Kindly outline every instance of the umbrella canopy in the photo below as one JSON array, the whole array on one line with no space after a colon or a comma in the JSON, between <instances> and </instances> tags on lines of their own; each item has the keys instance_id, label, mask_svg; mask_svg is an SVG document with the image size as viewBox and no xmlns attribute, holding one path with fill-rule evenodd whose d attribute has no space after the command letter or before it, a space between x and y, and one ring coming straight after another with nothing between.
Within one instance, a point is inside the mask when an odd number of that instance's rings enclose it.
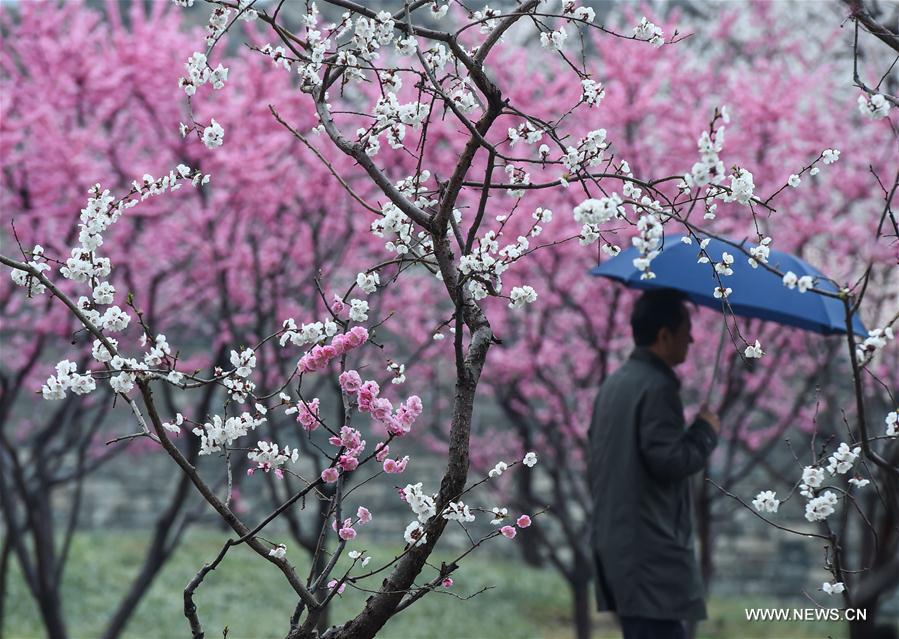
<instances>
[{"instance_id":1,"label":"umbrella canopy","mask_svg":"<svg viewBox=\"0 0 899 639\"><path fill-rule=\"evenodd\" d=\"M787 288L779 276L762 267L752 268L745 256L736 253L733 246L716 239L711 239L705 249L713 262L720 261L725 250L734 255L733 274L721 277L722 283L734 291L727 297L733 312L739 316L767 320L828 335L846 333L844 307L840 300L812 293ZM666 235L660 254L651 262L656 278L640 280L641 272L633 266L633 259L640 256L638 249L632 247L592 269L591 274L620 281L629 287L644 289L670 288L682 291L695 303L723 312L723 301L714 297L713 292L719 286L711 264L697 262L699 249L696 243L686 244L681 241L684 235ZM783 272L791 271L799 277L807 275L815 277L815 288L836 293L839 289L819 271L796 256L771 249L767 263ZM855 314L852 319L852 330L856 335L867 336L867 331ZM746 242L747 249L758 245Z\"/></svg>"}]
</instances>

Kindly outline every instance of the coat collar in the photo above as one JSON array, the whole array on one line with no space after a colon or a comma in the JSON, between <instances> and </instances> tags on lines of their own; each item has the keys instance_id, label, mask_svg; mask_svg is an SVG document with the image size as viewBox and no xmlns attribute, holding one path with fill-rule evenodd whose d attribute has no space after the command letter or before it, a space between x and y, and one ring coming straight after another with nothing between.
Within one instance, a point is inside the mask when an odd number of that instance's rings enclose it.
<instances>
[{"instance_id":1,"label":"coat collar","mask_svg":"<svg viewBox=\"0 0 899 639\"><path fill-rule=\"evenodd\" d=\"M658 369L672 379L680 389L681 382L674 370L658 356L646 347L642 346L636 346L630 356L630 359L646 362Z\"/></svg>"}]
</instances>

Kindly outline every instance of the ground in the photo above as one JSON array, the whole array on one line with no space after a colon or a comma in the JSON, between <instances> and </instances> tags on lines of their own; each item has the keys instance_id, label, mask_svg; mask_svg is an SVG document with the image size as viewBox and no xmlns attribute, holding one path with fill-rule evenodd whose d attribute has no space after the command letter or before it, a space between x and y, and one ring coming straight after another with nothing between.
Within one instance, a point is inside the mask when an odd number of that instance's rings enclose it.
<instances>
[{"instance_id":1,"label":"ground","mask_svg":"<svg viewBox=\"0 0 899 639\"><path fill-rule=\"evenodd\" d=\"M503 539L491 552L469 557L456 574L452 592L463 597L488 585L494 588L466 601L444 594L427 596L385 627L379 637L394 639L420 639L435 638L570 639L573 635L567 588L555 573L526 567L513 555L501 556ZM220 637L225 626L229 627L228 639L283 639L295 599L279 571L244 547L232 549L223 564L206 578L195 599L208 638ZM65 577L64 600L72 639L90 639L99 636L111 602L117 602L142 558L148 534L119 531L78 535ZM124 636L130 639L165 639L189 636L189 628L182 612L182 590L203 563L214 558L226 538L221 531L197 529L190 534L141 603ZM709 603L710 619L700 627L699 638L752 638L846 637L846 628L839 623L745 622L744 607L807 607L801 602L779 602L761 599L721 600L713 597ZM7 598L2 637L12 639L44 637L34 604L20 579L13 573ZM367 593L347 589L334 608L334 619L345 619L359 609ZM594 639L620 637L610 617L597 614ZM390 557L398 548L378 547L369 550L376 560ZM297 565L306 563L303 553L289 549L289 556ZM433 565L450 556L433 556ZM380 577L363 587L377 587Z\"/></svg>"}]
</instances>

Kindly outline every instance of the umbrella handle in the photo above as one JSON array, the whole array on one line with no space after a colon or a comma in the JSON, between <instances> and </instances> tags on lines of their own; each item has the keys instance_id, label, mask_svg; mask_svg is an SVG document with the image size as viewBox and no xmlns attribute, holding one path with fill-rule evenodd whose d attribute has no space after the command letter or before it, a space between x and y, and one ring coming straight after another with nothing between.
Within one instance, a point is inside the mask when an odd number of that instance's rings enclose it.
<instances>
[{"instance_id":1,"label":"umbrella handle","mask_svg":"<svg viewBox=\"0 0 899 639\"><path fill-rule=\"evenodd\" d=\"M715 359L715 364L711 378L709 381L704 404L708 406L710 401L712 392L717 378L720 365L720 359L723 348L725 337L727 333L726 318L724 314L721 333Z\"/></svg>"}]
</instances>

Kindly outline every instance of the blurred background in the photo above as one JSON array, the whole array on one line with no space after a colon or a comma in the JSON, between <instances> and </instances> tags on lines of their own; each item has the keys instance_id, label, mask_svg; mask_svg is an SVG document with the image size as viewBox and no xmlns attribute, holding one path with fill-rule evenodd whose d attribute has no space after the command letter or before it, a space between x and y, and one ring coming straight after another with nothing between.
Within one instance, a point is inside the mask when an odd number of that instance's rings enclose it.
<instances>
[{"instance_id":1,"label":"blurred background","mask_svg":"<svg viewBox=\"0 0 899 639\"><path fill-rule=\"evenodd\" d=\"M123 194L141 174L162 175L181 162L213 175L211 185L148 200L128 213L105 238L118 294L132 293L145 321L179 347L183 371L227 364L230 350L275 332L288 316L299 324L324 318L316 276L330 294L344 290L360 270L384 258L384 241L368 231L372 220L333 180L328 170L270 117L269 103L305 131L316 124L289 76L255 51L271 37L242 22L212 59L231 68L228 91L196 95L196 118L214 117L226 127L226 145L215 154L177 132L187 110L177 80L189 55L202 48L209 7L200 2L186 10L163 1L5 2L0 3L3 45L0 93L0 238L5 256L37 243L63 261L77 236L78 214L93 183ZM863 119L852 82L852 31L842 2L584 2L596 10L596 22L628 35L643 14L684 41L661 49L592 32L584 36L585 66L606 86L607 100L577 123L607 129L615 151L639 176L682 175L697 158L696 141L717 105L731 109L723 160L752 168L758 193L771 193L825 148L840 148L841 161L778 200L778 213L763 221L779 249L797 253L839 281L854 281L873 263L872 289L861 312L867 327L879 326L897 302L896 247L872 237L884 200L874 175L891 179L899 160L890 122ZM109 387L51 404L35 393L62 357L90 362L90 342L62 309L43 298L28 301L6 276L0 279L2 357L0 361L0 503L4 512L0 552L0 629L3 637L169 637L187 634L180 593L202 564L213 559L229 535L167 458L144 440L106 443L136 430L129 412L113 401ZM586 523L589 505L583 443L596 389L630 351L630 292L585 276L599 255L552 247L508 277L537 287L541 302L514 316L501 301L491 307L493 328L504 341L489 356L475 411L471 476L483 477L496 461L536 450L541 460L532 472L506 475L477 496L482 508L504 505L517 514L549 509L514 541L493 541L460 566L451 589L427 597L385 627L383 637L619 637L613 618L595 612ZM816 442L843 441L852 404L844 342L749 320L740 328L769 346L770 358L748 363L729 350L712 393L725 429L707 475L748 503L762 489L790 493ZM839 606L822 592L824 549L810 539L769 527L744 505L696 477L696 538L708 590L709 619L698 626L698 637L849 637L844 623L747 622L744 608ZM378 330L385 349L356 363L398 398L418 392L425 404L424 424L396 450L414 459L398 482L434 484L442 471L453 379L444 363L453 337L441 324L450 315L431 276L413 271L398 286L371 295L372 317L401 316ZM208 633L236 637L284 637L295 602L276 570L240 546L209 576L195 597ZM899 577L888 570L897 553L895 522L874 519L879 545L853 515L836 520L854 566L886 567L864 604L872 618L868 636L895 637L899 629ZM516 101L549 113L581 90L566 83L533 34L520 30L505 37L494 71ZM388 483L369 482L353 494L376 515L359 542L376 563L401 551L408 510ZM680 369L689 416L704 397L721 328L719 314L698 310L690 361ZM258 522L301 484L264 473L247 476L247 461L235 459L235 506L247 521ZM300 567L309 564L326 503L311 499L265 531ZM323 462L291 417L273 413L260 436L303 447L300 475L316 476ZM896 388L899 354L893 347L871 368L886 382L866 389L872 421L880 427ZM200 395L160 391L169 421L178 411L201 422L222 404L224 394L212 387ZM259 385L274 383L295 365L297 352L273 346L258 353ZM889 55L866 42L860 68L896 95L899 79ZM198 456L198 439L184 432L178 445L220 491L225 486L222 459ZM713 227L734 237L752 237L753 221L722 204ZM336 598L329 620L341 621L360 609L377 580ZM448 528L431 562L450 561L470 545L462 529ZM438 173L459 153L454 124L446 123L432 163ZM339 420L338 388L324 374L313 390L325 415ZM561 229L577 229L569 214L578 194L545 195ZM776 521L800 532L814 530L796 499L783 505ZM353 163L335 157L334 166L364 195L376 201ZM899 4L872 1L867 8L882 24L897 25ZM393 386L389 363L404 364L405 384ZM409 175L408 159L395 153L395 176ZM341 12L320 2L323 22L337 20ZM877 511L872 491L858 498L866 512ZM493 529L482 514L474 532ZM398 10L401 1L368 4ZM494 214L509 210L499 197ZM365 92L345 98L363 104Z\"/></svg>"}]
</instances>

